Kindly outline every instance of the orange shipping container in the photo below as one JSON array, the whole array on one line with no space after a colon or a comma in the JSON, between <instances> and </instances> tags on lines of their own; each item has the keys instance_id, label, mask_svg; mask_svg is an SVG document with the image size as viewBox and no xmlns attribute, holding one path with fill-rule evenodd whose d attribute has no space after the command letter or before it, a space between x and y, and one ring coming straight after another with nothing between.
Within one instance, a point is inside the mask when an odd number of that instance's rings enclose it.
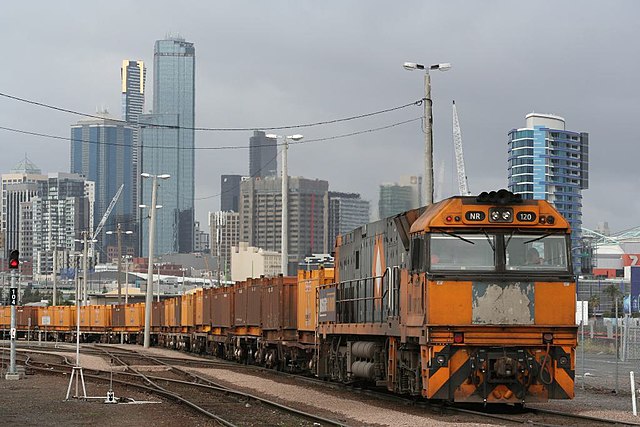
<instances>
[{"instance_id":1,"label":"orange shipping container","mask_svg":"<svg viewBox=\"0 0 640 427\"><path fill-rule=\"evenodd\" d=\"M298 303L297 328L301 331L315 331L317 324L317 317L316 294L318 286L334 282L334 268L327 268L323 269L308 271L298 270L298 286L297 290L298 296Z\"/></svg>"},{"instance_id":2,"label":"orange shipping container","mask_svg":"<svg viewBox=\"0 0 640 427\"><path fill-rule=\"evenodd\" d=\"M125 323L127 330L137 330L144 327L145 321L145 303L138 303L134 304L125 304Z\"/></svg>"},{"instance_id":3,"label":"orange shipping container","mask_svg":"<svg viewBox=\"0 0 640 427\"><path fill-rule=\"evenodd\" d=\"M70 330L76 326L76 306L56 306L53 310L53 315L52 324L55 329L62 331L66 331Z\"/></svg>"},{"instance_id":4,"label":"orange shipping container","mask_svg":"<svg viewBox=\"0 0 640 427\"><path fill-rule=\"evenodd\" d=\"M195 313L195 325L203 325L204 315L203 317L204 301L204 294L203 289L197 289L195 295L195 305L194 309Z\"/></svg>"},{"instance_id":5,"label":"orange shipping container","mask_svg":"<svg viewBox=\"0 0 640 427\"><path fill-rule=\"evenodd\" d=\"M188 294L182 296L181 319L181 327L187 327L194 326L195 311L194 308L195 294Z\"/></svg>"},{"instance_id":6,"label":"orange shipping container","mask_svg":"<svg viewBox=\"0 0 640 427\"><path fill-rule=\"evenodd\" d=\"M10 326L10 306L0 306L0 327L5 328L9 328Z\"/></svg>"}]
</instances>

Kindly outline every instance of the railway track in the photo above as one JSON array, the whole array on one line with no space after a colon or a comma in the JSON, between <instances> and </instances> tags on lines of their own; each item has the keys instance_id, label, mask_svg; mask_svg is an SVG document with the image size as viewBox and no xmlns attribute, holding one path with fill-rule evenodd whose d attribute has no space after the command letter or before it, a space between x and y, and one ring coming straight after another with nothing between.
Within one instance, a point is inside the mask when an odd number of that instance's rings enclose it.
<instances>
[{"instance_id":1,"label":"railway track","mask_svg":"<svg viewBox=\"0 0 640 427\"><path fill-rule=\"evenodd\" d=\"M187 395L192 398L194 388L207 395L209 402L213 393L234 394L229 388L210 379L187 371L181 367L194 367L231 368L240 371L268 372L273 375L287 377L325 387L344 390L344 386L315 379L303 377L250 365L242 365L230 362L200 358L147 355L135 350L109 346L84 347L82 353L114 359L125 368L127 372L114 372L114 381L130 386L135 379L145 391L161 390L160 394L171 399L173 394L180 396ZM493 420L499 423L505 423L539 425L629 425L640 426L640 423L626 423L608 419L530 407L518 408L511 406L493 406L485 408L479 405L445 405L413 399L362 388L352 385L350 389L382 400L399 402L404 406L428 409L434 413L456 413ZM247 403L254 401L266 406L276 407L281 405L246 393L236 392L236 402ZM85 370L85 377L108 380L108 372ZM160 372L148 373L137 372L136 366L148 367L153 366L162 368ZM323 420L319 423L323 425L344 425L341 421ZM211 412L223 405L210 404L209 408L203 408L204 412ZM44 362L43 369L51 371L55 368L50 362ZM72 364L64 356L57 356L65 358L66 363L59 368L66 368L66 373ZM52 351L58 351L62 349L47 349L42 352L46 354ZM196 402L191 402L192 405L199 406ZM240 419L239 425L243 425Z\"/></svg>"},{"instance_id":2,"label":"railway track","mask_svg":"<svg viewBox=\"0 0 640 427\"><path fill-rule=\"evenodd\" d=\"M113 352L106 349L96 349L96 351L87 352L83 350L83 354L92 353L110 358L126 369L125 372L114 371L110 372L90 369L85 369L85 379L109 381L112 374L114 383L137 388L184 404L221 425L230 426L246 426L270 424L309 426L322 425L346 426L342 421L333 420L294 408L257 396L231 389L198 375L190 373L152 356L141 355L136 352L117 351ZM58 357L62 363L32 360L28 354L22 356L23 361L30 369L52 373L68 373L69 367L73 365L65 355L53 355L48 351L44 351L46 357ZM144 372L135 366L140 366L140 361L148 368L152 363L165 369L152 375Z\"/></svg>"}]
</instances>

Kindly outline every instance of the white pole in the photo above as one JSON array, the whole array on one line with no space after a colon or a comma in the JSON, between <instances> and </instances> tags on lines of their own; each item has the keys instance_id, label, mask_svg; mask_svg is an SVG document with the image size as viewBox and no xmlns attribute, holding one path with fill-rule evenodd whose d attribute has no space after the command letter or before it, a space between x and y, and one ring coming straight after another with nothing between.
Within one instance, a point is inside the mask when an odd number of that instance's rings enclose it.
<instances>
[{"instance_id":1,"label":"white pole","mask_svg":"<svg viewBox=\"0 0 640 427\"><path fill-rule=\"evenodd\" d=\"M53 261L53 290L52 301L52 305L55 306L57 305L57 267L57 247L54 247L54 251L53 252L54 256Z\"/></svg>"},{"instance_id":2,"label":"white pole","mask_svg":"<svg viewBox=\"0 0 640 427\"><path fill-rule=\"evenodd\" d=\"M281 232L281 260L282 266L281 271L284 277L288 274L288 165L287 161L288 141L286 137L284 137L284 145L282 153L282 197Z\"/></svg>"},{"instance_id":3,"label":"white pole","mask_svg":"<svg viewBox=\"0 0 640 427\"><path fill-rule=\"evenodd\" d=\"M148 254L148 272L145 311L144 347L145 348L150 348L150 340L151 308L153 300L153 261L155 232L156 211L157 193L157 176L154 175L152 182L152 198L150 212Z\"/></svg>"},{"instance_id":4,"label":"white pole","mask_svg":"<svg viewBox=\"0 0 640 427\"><path fill-rule=\"evenodd\" d=\"M128 299L129 293L128 288L129 290L129 283L128 279L129 279L128 259L129 258L125 258L125 278L126 282L125 295L125 304L128 304Z\"/></svg>"},{"instance_id":5,"label":"white pole","mask_svg":"<svg viewBox=\"0 0 640 427\"><path fill-rule=\"evenodd\" d=\"M635 384L634 375L634 371L630 371L630 379L631 393L632 405L633 415L637 417L637 409Z\"/></svg>"},{"instance_id":6,"label":"white pole","mask_svg":"<svg viewBox=\"0 0 640 427\"><path fill-rule=\"evenodd\" d=\"M84 306L88 305L87 283L88 279L88 232L84 232L83 263L83 286Z\"/></svg>"}]
</instances>

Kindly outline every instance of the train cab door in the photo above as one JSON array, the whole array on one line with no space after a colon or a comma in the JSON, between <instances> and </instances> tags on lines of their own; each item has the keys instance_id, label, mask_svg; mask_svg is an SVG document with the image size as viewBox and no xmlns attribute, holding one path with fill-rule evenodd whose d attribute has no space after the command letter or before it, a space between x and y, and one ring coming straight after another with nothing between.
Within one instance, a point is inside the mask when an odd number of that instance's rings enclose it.
<instances>
[{"instance_id":1,"label":"train cab door","mask_svg":"<svg viewBox=\"0 0 640 427\"><path fill-rule=\"evenodd\" d=\"M400 288L401 298L400 310L402 322L407 326L423 327L425 318L424 305L424 294L426 275L424 267L424 260L426 256L426 246L424 236L417 236L412 239L410 248L411 260L411 264L409 270L403 270L401 276L401 284Z\"/></svg>"}]
</instances>

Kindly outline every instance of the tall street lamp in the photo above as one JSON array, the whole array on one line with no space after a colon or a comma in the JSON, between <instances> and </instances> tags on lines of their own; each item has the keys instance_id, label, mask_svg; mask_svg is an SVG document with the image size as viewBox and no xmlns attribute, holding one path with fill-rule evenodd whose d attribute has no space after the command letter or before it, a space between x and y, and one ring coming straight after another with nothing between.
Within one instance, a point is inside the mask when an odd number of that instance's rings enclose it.
<instances>
[{"instance_id":1,"label":"tall street lamp","mask_svg":"<svg viewBox=\"0 0 640 427\"><path fill-rule=\"evenodd\" d=\"M281 271L284 277L288 274L288 166L287 162L288 140L299 141L303 139L303 135L298 134L289 136L283 136L272 134L267 134L266 137L275 139L279 138L283 139L282 162L282 186L281 229L281 262L282 264Z\"/></svg>"},{"instance_id":2,"label":"tall street lamp","mask_svg":"<svg viewBox=\"0 0 640 427\"><path fill-rule=\"evenodd\" d=\"M424 190L424 205L429 205L433 203L433 195L434 191L433 178L433 141L432 126L433 122L432 111L431 87L429 70L433 70L448 71L451 67L451 63L443 63L426 66L421 64L409 62L404 62L403 67L407 70L411 71L416 70L425 70L424 83L425 94L424 109L424 125L425 143L424 174L423 182Z\"/></svg>"},{"instance_id":3,"label":"tall street lamp","mask_svg":"<svg viewBox=\"0 0 640 427\"><path fill-rule=\"evenodd\" d=\"M157 202L157 195L158 179L166 179L170 178L170 174L164 174L154 175L147 173L143 173L140 175L144 178L152 178L152 196L150 212L148 254L149 258L148 263L148 271L146 297L145 312L144 344L144 348L150 348L150 330L153 295L153 262L155 235L155 229ZM141 205L142 208L147 206Z\"/></svg>"},{"instance_id":4,"label":"tall street lamp","mask_svg":"<svg viewBox=\"0 0 640 427\"><path fill-rule=\"evenodd\" d=\"M118 305L122 305L122 286L121 282L122 250L122 242L121 235L124 234L128 235L133 234L133 231L128 230L126 231L122 230L120 222L118 223L115 231L107 231L106 233L107 235L116 234L117 238L117 246L118 250L117 261L117 274L118 296Z\"/></svg>"}]
</instances>

